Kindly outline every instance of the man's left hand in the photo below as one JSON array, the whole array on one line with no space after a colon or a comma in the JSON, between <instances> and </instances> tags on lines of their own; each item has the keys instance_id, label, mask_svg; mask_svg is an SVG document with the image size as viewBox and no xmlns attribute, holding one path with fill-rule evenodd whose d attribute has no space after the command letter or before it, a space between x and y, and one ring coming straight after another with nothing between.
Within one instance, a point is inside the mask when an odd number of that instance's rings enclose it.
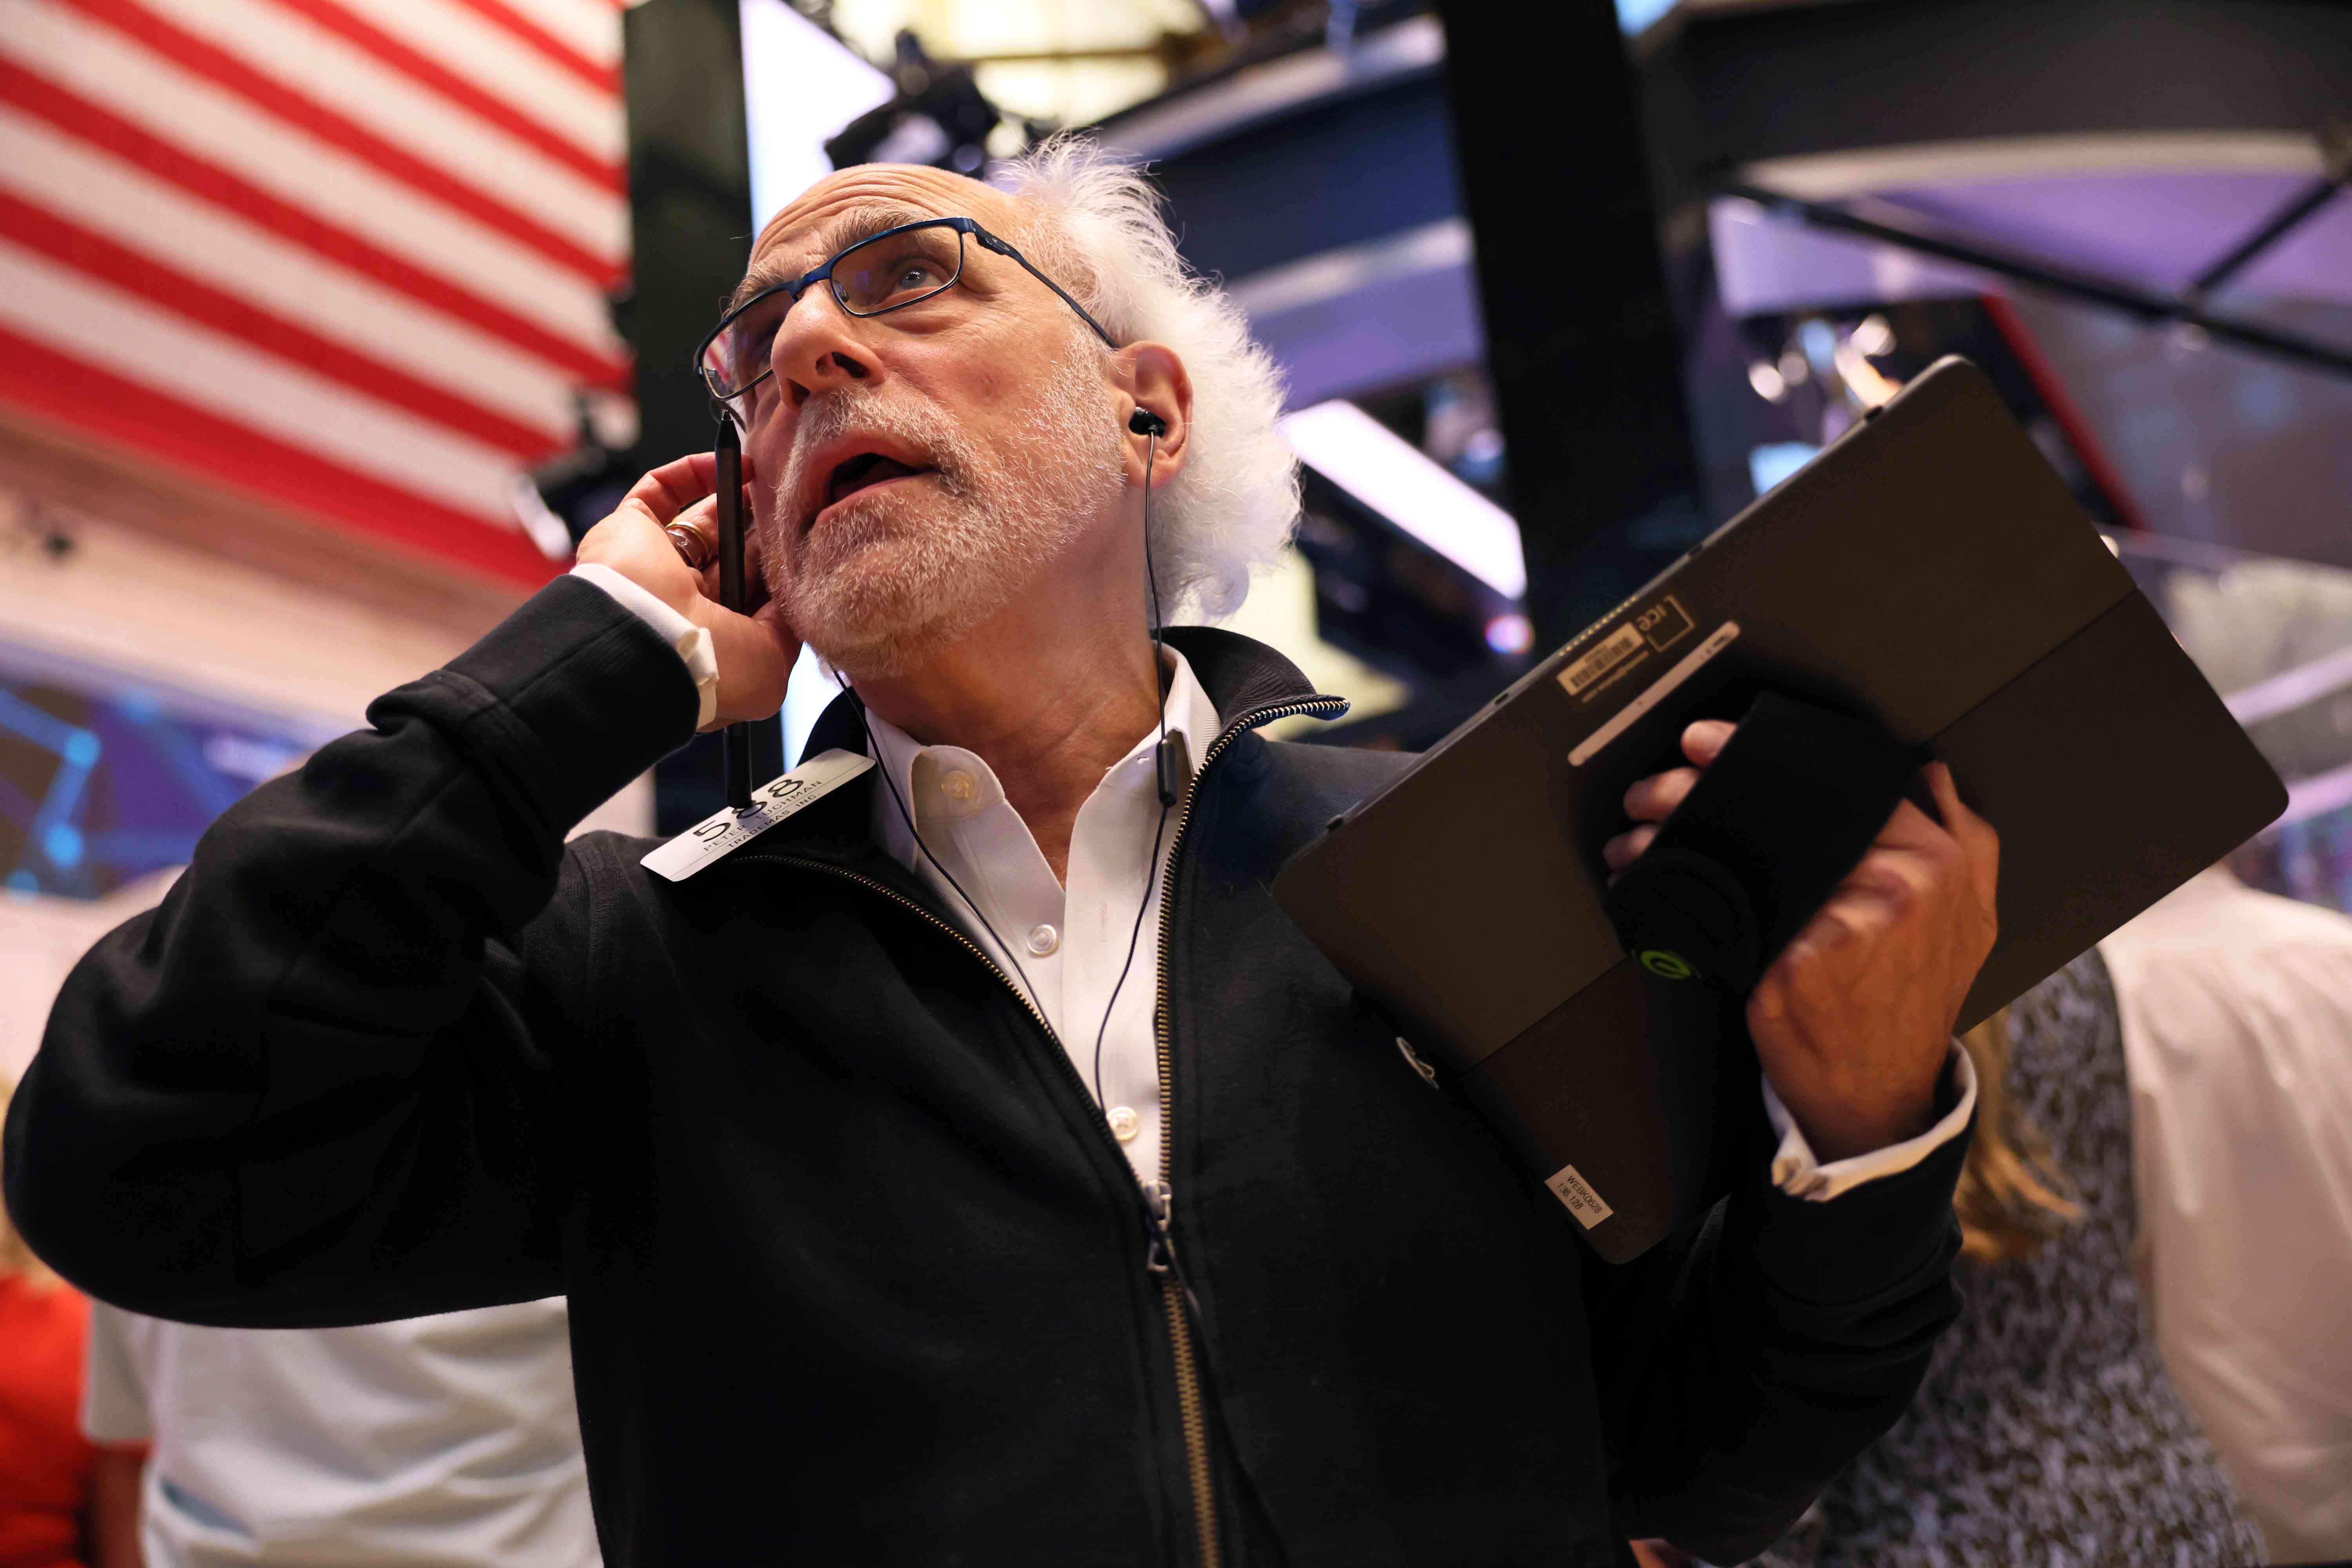
<instances>
[{"instance_id":1,"label":"man's left hand","mask_svg":"<svg viewBox=\"0 0 2352 1568\"><path fill-rule=\"evenodd\" d=\"M1863 1154L1921 1133L1934 1122L1936 1096L1959 1009L1995 940L1999 842L1994 828L1960 802L1948 769L1938 762L1924 769L1941 824L1908 801L1899 804L1864 856L1760 978L1747 1004L1747 1021L1765 1075L1821 1161ZM1627 791L1624 808L1640 826L1607 843L1603 857L1613 872L1630 867L1730 739L1733 724L1711 721L1690 725L1681 748L1693 765L1644 778Z\"/></svg>"}]
</instances>

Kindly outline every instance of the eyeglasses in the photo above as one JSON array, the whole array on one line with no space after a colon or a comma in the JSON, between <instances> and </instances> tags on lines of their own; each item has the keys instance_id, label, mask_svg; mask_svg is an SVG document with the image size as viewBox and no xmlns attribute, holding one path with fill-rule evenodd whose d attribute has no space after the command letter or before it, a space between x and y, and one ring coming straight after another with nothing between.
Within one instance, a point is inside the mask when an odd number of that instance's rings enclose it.
<instances>
[{"instance_id":1,"label":"eyeglasses","mask_svg":"<svg viewBox=\"0 0 2352 1568\"><path fill-rule=\"evenodd\" d=\"M772 374L772 342L789 310L809 288L824 279L845 312L856 317L878 316L931 300L953 287L961 276L967 235L985 249L1011 258L1057 294L1108 347L1118 347L1108 332L1070 295L1006 242L967 216L925 219L894 227L847 247L807 273L764 289L726 314L697 350L696 368L714 396L724 402L741 395Z\"/></svg>"}]
</instances>

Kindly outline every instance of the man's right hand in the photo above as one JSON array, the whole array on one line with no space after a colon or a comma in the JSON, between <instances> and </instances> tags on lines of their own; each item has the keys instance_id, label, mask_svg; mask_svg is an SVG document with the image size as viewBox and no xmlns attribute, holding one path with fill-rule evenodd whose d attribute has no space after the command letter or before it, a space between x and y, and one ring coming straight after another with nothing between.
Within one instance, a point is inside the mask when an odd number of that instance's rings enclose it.
<instances>
[{"instance_id":1,"label":"man's right hand","mask_svg":"<svg viewBox=\"0 0 2352 1568\"><path fill-rule=\"evenodd\" d=\"M577 560L614 570L709 631L719 671L717 723L771 718L780 709L801 644L768 595L755 533L746 523L744 589L749 613L730 612L719 604L715 457L699 452L659 467L636 482L615 510L589 531L578 546ZM674 523L698 532L709 547L712 564L698 574L688 566L664 528ZM747 474L744 501L747 521L751 514L751 487Z\"/></svg>"}]
</instances>

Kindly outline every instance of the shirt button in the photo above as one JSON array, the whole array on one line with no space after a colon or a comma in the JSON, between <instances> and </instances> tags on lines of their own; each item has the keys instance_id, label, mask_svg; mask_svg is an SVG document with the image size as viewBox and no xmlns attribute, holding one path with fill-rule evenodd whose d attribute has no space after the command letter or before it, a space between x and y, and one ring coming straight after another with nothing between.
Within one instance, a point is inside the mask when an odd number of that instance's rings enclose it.
<instances>
[{"instance_id":1,"label":"shirt button","mask_svg":"<svg viewBox=\"0 0 2352 1568\"><path fill-rule=\"evenodd\" d=\"M971 803L977 795L977 783L973 775L965 770L950 771L942 776L940 783L940 791L948 799L960 805Z\"/></svg>"},{"instance_id":2,"label":"shirt button","mask_svg":"<svg viewBox=\"0 0 2352 1568\"><path fill-rule=\"evenodd\" d=\"M1138 1135L1140 1126L1140 1118L1133 1109L1123 1105L1112 1108L1106 1115L1115 1137L1122 1143L1131 1142Z\"/></svg>"},{"instance_id":3,"label":"shirt button","mask_svg":"<svg viewBox=\"0 0 2352 1568\"><path fill-rule=\"evenodd\" d=\"M1059 934L1055 927L1049 923L1040 923L1032 928L1027 936L1027 946L1033 953L1041 956L1051 954L1058 947Z\"/></svg>"}]
</instances>

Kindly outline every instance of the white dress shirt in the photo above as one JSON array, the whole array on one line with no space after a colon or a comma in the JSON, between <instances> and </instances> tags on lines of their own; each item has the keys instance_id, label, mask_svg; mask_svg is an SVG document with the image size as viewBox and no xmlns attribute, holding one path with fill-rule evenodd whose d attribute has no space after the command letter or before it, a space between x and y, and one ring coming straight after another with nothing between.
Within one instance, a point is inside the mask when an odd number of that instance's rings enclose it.
<instances>
[{"instance_id":1,"label":"white dress shirt","mask_svg":"<svg viewBox=\"0 0 2352 1568\"><path fill-rule=\"evenodd\" d=\"M919 744L878 715L869 715L878 759L931 855L922 855L884 783L874 791L873 826L877 842L932 888L941 909L1016 982L1026 973L1029 992L1093 1094L1097 1036L1101 1034L1099 1103L1140 1180L1157 1179L1161 1118L1152 1016L1158 980L1158 929L1163 876L1181 805L1170 811L1156 866L1150 853L1161 810L1156 791L1157 728L1142 735L1082 805L1072 831L1066 888L1059 882L993 773L979 756L959 746ZM1768 1084L1764 1104L1780 1142L1772 1164L1772 1178L1784 1193L1824 1202L1860 1184L1908 1169L1965 1128L1974 1107L1976 1085L1966 1054L1953 1048L1957 1105L1918 1137L1863 1155L1822 1164ZM1164 720L1169 733L1182 733L1196 765L1222 731L1218 716L1182 656L1171 648ZM691 625L652 595L620 600L677 647ZM1139 908L1143 921L1123 986L1118 983ZM947 880L950 875L972 901L967 905Z\"/></svg>"},{"instance_id":2,"label":"white dress shirt","mask_svg":"<svg viewBox=\"0 0 2352 1568\"><path fill-rule=\"evenodd\" d=\"M874 790L872 819L876 839L929 886L939 902L1015 983L1025 986L1093 1093L1097 1036L1101 1040L1099 1104L1140 1180L1158 1177L1161 1121L1154 1018L1164 874L1181 807L1163 811L1157 791L1157 729L1148 731L1104 775L1074 820L1065 883L1057 879L991 768L976 753L952 745L922 746L880 715L868 715L880 764L890 782ZM1198 759L1219 734L1218 717L1181 655L1168 649L1171 679L1164 710L1167 732L1184 737L1188 755ZM907 805L929 856L920 853L898 803Z\"/></svg>"},{"instance_id":3,"label":"white dress shirt","mask_svg":"<svg viewBox=\"0 0 2352 1568\"><path fill-rule=\"evenodd\" d=\"M2100 944L2116 990L2132 1100L2138 1266L2161 1352L2277 1562L2352 1559L2352 919L2246 888L2223 869L2206 872Z\"/></svg>"},{"instance_id":4,"label":"white dress shirt","mask_svg":"<svg viewBox=\"0 0 2352 1568\"><path fill-rule=\"evenodd\" d=\"M519 1568L593 1568L600 1563L574 1405L566 1303L558 1298L380 1324L324 1330L233 1330L172 1323L91 1302L82 1415L85 1434L104 1445L152 1444L142 1487L141 1538L146 1568L463 1568L493 1563Z\"/></svg>"}]
</instances>

